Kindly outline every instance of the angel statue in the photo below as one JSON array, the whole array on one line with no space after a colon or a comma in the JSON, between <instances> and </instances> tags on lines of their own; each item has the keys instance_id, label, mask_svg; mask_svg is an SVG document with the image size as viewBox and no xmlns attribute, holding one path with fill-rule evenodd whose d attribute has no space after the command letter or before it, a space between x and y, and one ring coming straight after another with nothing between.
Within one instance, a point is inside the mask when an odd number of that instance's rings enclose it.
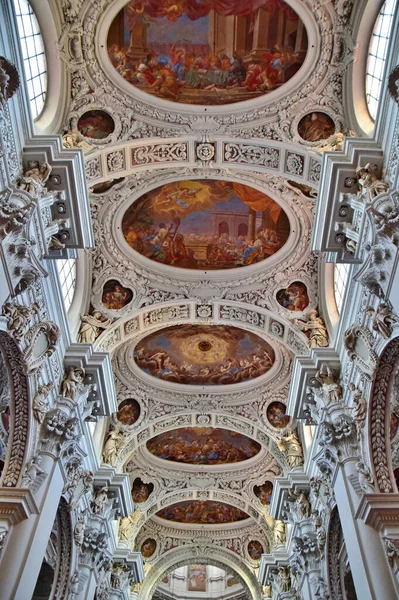
<instances>
[{"instance_id":1,"label":"angel statue","mask_svg":"<svg viewBox=\"0 0 399 600\"><path fill-rule=\"evenodd\" d=\"M103 458L105 463L114 466L116 462L119 449L122 444L119 428L111 430L108 434L108 436L104 444L103 451Z\"/></svg>"},{"instance_id":2,"label":"angel statue","mask_svg":"<svg viewBox=\"0 0 399 600\"><path fill-rule=\"evenodd\" d=\"M101 311L95 310L92 315L88 314L81 315L81 324L78 335L78 342L83 343L93 343L99 335L101 329L105 329L112 323L112 319L107 319Z\"/></svg>"},{"instance_id":3,"label":"angel statue","mask_svg":"<svg viewBox=\"0 0 399 600\"><path fill-rule=\"evenodd\" d=\"M304 461L303 457L303 453L300 441L296 433L292 428L288 428L285 435L280 439L276 441L278 447L281 452L285 455L288 465L292 468L302 466Z\"/></svg>"},{"instance_id":4,"label":"angel statue","mask_svg":"<svg viewBox=\"0 0 399 600\"><path fill-rule=\"evenodd\" d=\"M323 321L318 315L317 309L316 311L315 309L310 312L307 322L296 318L293 322L300 330L305 332L309 332L309 340L311 348L318 347L328 347L329 343L327 330Z\"/></svg>"},{"instance_id":5,"label":"angel statue","mask_svg":"<svg viewBox=\"0 0 399 600\"><path fill-rule=\"evenodd\" d=\"M78 367L70 367L67 372L61 384L61 395L65 398L70 398L74 401L76 401L78 394L84 390L85 369Z\"/></svg>"},{"instance_id":6,"label":"angel statue","mask_svg":"<svg viewBox=\"0 0 399 600\"><path fill-rule=\"evenodd\" d=\"M125 542L129 544L133 531L135 523L137 519L135 514L131 514L121 518L119 522L119 536L120 540Z\"/></svg>"}]
</instances>

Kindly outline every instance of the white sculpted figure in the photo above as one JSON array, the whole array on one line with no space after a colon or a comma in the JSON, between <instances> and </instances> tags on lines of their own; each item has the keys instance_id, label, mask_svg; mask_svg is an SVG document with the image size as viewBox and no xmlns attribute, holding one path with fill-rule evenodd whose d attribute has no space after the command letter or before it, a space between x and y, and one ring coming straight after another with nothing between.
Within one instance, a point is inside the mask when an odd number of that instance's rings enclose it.
<instances>
[{"instance_id":1,"label":"white sculpted figure","mask_svg":"<svg viewBox=\"0 0 399 600\"><path fill-rule=\"evenodd\" d=\"M295 503L296 510L299 520L305 519L309 517L311 509L310 504L306 495L303 490L297 490L289 489L289 495L291 499L290 501Z\"/></svg>"},{"instance_id":2,"label":"white sculpted figure","mask_svg":"<svg viewBox=\"0 0 399 600\"><path fill-rule=\"evenodd\" d=\"M54 382L49 382L39 387L33 399L32 406L33 414L36 420L41 424L44 422L44 419L49 407L48 397L50 393L54 388Z\"/></svg>"},{"instance_id":3,"label":"white sculpted figure","mask_svg":"<svg viewBox=\"0 0 399 600\"><path fill-rule=\"evenodd\" d=\"M22 486L30 488L34 484L36 480L40 475L44 475L44 470L40 468L40 466L42 459L40 455L36 455L31 458L26 465L23 477L22 478Z\"/></svg>"},{"instance_id":4,"label":"white sculpted figure","mask_svg":"<svg viewBox=\"0 0 399 600\"><path fill-rule=\"evenodd\" d=\"M393 313L389 305L383 302L382 301L376 309L370 306L366 310L366 314L372 318L372 326L373 330L378 332L384 339L388 339L392 334L392 326L398 323L399 321L398 317Z\"/></svg>"},{"instance_id":5,"label":"white sculpted figure","mask_svg":"<svg viewBox=\"0 0 399 600\"><path fill-rule=\"evenodd\" d=\"M96 339L101 329L105 329L112 323L112 319L107 319L101 311L95 310L92 315L87 314L85 315L81 315L81 324L80 329L78 335L78 342L83 343L93 343Z\"/></svg>"},{"instance_id":6,"label":"white sculpted figure","mask_svg":"<svg viewBox=\"0 0 399 600\"><path fill-rule=\"evenodd\" d=\"M359 166L356 170L356 174L361 191L361 197L368 195L370 201L380 194L388 191L389 187L388 183L385 182L379 179L376 175L377 170L378 170L377 166L370 163L368 163L363 167Z\"/></svg>"},{"instance_id":7,"label":"white sculpted figure","mask_svg":"<svg viewBox=\"0 0 399 600\"><path fill-rule=\"evenodd\" d=\"M279 584L280 592L286 592L290 591L291 587L291 581L289 571L287 567L279 567L278 571L279 579Z\"/></svg>"},{"instance_id":8,"label":"white sculpted figure","mask_svg":"<svg viewBox=\"0 0 399 600\"><path fill-rule=\"evenodd\" d=\"M87 142L84 137L79 131L75 130L75 131L68 132L62 136L62 143L65 148L82 148L85 154L91 151L94 147Z\"/></svg>"},{"instance_id":9,"label":"white sculpted figure","mask_svg":"<svg viewBox=\"0 0 399 600\"><path fill-rule=\"evenodd\" d=\"M328 335L327 330L322 319L318 315L317 310L312 310L310 313L307 321L296 319L294 320L294 324L302 331L309 332L309 339L310 347L327 347L329 344L328 339Z\"/></svg>"},{"instance_id":10,"label":"white sculpted figure","mask_svg":"<svg viewBox=\"0 0 399 600\"><path fill-rule=\"evenodd\" d=\"M354 404L353 411L353 418L355 422L357 435L357 439L360 440L361 438L361 434L365 424L367 412L367 402L362 393L353 383L350 383L349 387L353 394L353 400Z\"/></svg>"},{"instance_id":11,"label":"white sculpted figure","mask_svg":"<svg viewBox=\"0 0 399 600\"><path fill-rule=\"evenodd\" d=\"M35 167L24 172L18 183L18 187L32 195L32 196L37 198L41 194L50 175L52 170L52 168L48 163L44 162L40 167Z\"/></svg>"},{"instance_id":12,"label":"white sculpted figure","mask_svg":"<svg viewBox=\"0 0 399 600\"><path fill-rule=\"evenodd\" d=\"M318 371L315 376L315 380L321 385L323 393L325 396L328 402L340 402L342 399L342 389L339 383L339 379L333 370L326 366L325 370L323 368Z\"/></svg>"},{"instance_id":13,"label":"white sculpted figure","mask_svg":"<svg viewBox=\"0 0 399 600\"><path fill-rule=\"evenodd\" d=\"M38 314L40 311L39 305L35 303L28 307L14 303L7 302L3 305L2 312L3 316L5 316L7 321L7 328L16 340L19 341L23 338L25 334L33 315Z\"/></svg>"},{"instance_id":14,"label":"white sculpted figure","mask_svg":"<svg viewBox=\"0 0 399 600\"><path fill-rule=\"evenodd\" d=\"M77 400L79 393L83 391L84 386L85 370L81 368L70 367L68 371L61 384L61 395L65 398L71 398L74 402Z\"/></svg>"},{"instance_id":15,"label":"white sculpted figure","mask_svg":"<svg viewBox=\"0 0 399 600\"><path fill-rule=\"evenodd\" d=\"M114 466L116 462L118 452L120 444L120 434L119 429L112 429L109 433L104 445L103 450L103 458L105 463Z\"/></svg>"},{"instance_id":16,"label":"white sculpted figure","mask_svg":"<svg viewBox=\"0 0 399 600\"><path fill-rule=\"evenodd\" d=\"M285 454L289 467L298 467L303 465L303 453L300 441L296 433L293 429L289 428L286 433L281 439L276 442L278 447L281 452Z\"/></svg>"},{"instance_id":17,"label":"white sculpted figure","mask_svg":"<svg viewBox=\"0 0 399 600\"><path fill-rule=\"evenodd\" d=\"M265 518L268 525L272 533L273 539L273 547L284 544L286 540L286 536L285 525L283 521L274 519L272 516L268 515Z\"/></svg>"},{"instance_id":18,"label":"white sculpted figure","mask_svg":"<svg viewBox=\"0 0 399 600\"><path fill-rule=\"evenodd\" d=\"M130 542L130 539L133 532L134 526L136 520L133 515L128 515L128 516L121 518L119 524L119 538L124 541L128 543Z\"/></svg>"},{"instance_id":19,"label":"white sculpted figure","mask_svg":"<svg viewBox=\"0 0 399 600\"><path fill-rule=\"evenodd\" d=\"M105 509L108 502L108 487L105 486L96 491L92 500L91 505L92 512L95 514L103 515Z\"/></svg>"}]
</instances>

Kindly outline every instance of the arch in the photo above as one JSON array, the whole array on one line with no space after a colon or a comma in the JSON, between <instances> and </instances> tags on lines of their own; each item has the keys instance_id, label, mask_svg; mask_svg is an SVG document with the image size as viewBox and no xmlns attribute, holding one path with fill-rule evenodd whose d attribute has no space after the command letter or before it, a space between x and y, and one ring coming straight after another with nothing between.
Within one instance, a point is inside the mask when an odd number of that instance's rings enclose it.
<instances>
[{"instance_id":1,"label":"arch","mask_svg":"<svg viewBox=\"0 0 399 600\"><path fill-rule=\"evenodd\" d=\"M30 444L31 418L31 405L28 380L25 371L21 353L17 345L7 332L0 330L0 349L2 353L7 371L10 385L10 399L11 425L8 450L1 481L1 485L7 487L16 487L19 483L22 475L28 449Z\"/></svg>"},{"instance_id":2,"label":"arch","mask_svg":"<svg viewBox=\"0 0 399 600\"><path fill-rule=\"evenodd\" d=\"M218 232L219 236L221 236L224 234L230 235L229 234L229 224L226 222L224 221L219 223Z\"/></svg>"},{"instance_id":3,"label":"arch","mask_svg":"<svg viewBox=\"0 0 399 600\"><path fill-rule=\"evenodd\" d=\"M211 559L203 558L206 552L210 548L185 545L172 550L163 556L162 564L156 564L148 573L142 585L140 592L140 597L147 599L151 598L156 588L164 575L169 573L176 568L188 564L211 564L220 568L234 571L244 583L245 586L249 591L253 600L261 600L261 589L255 575L252 571L245 563L228 551L217 548L212 548L210 553Z\"/></svg>"},{"instance_id":4,"label":"arch","mask_svg":"<svg viewBox=\"0 0 399 600\"><path fill-rule=\"evenodd\" d=\"M248 223L239 223L238 225L237 234L238 236L242 236L247 237L248 233Z\"/></svg>"},{"instance_id":5,"label":"arch","mask_svg":"<svg viewBox=\"0 0 399 600\"><path fill-rule=\"evenodd\" d=\"M397 490L392 468L389 433L389 401L392 391L393 375L399 360L399 337L395 337L384 348L378 361L372 386L370 397L368 420L369 436L369 444L371 455L371 463L373 468L377 491L381 493L393 493Z\"/></svg>"}]
</instances>

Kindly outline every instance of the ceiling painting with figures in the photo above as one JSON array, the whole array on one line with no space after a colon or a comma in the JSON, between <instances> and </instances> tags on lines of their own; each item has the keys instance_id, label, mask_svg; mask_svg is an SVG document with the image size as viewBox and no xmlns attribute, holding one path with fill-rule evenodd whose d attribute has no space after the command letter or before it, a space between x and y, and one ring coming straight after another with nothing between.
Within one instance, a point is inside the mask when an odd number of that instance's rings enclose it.
<instances>
[{"instance_id":1,"label":"ceiling painting with figures","mask_svg":"<svg viewBox=\"0 0 399 600\"><path fill-rule=\"evenodd\" d=\"M274 350L267 342L256 335L238 328L224 325L194 325L186 324L169 327L151 334L141 340L134 349L134 358L137 365L146 373L161 380L176 383L196 385L224 385L248 381L266 373L273 365L275 358Z\"/></svg>"},{"instance_id":2,"label":"ceiling painting with figures","mask_svg":"<svg viewBox=\"0 0 399 600\"><path fill-rule=\"evenodd\" d=\"M259 443L239 433L223 429L206 427L196 427L192 428L184 428L162 433L147 442L147 449L156 456L165 460L189 464L206 465L213 465L233 463L246 460L258 454L261 448Z\"/></svg>"},{"instance_id":3,"label":"ceiling painting with figures","mask_svg":"<svg viewBox=\"0 0 399 600\"><path fill-rule=\"evenodd\" d=\"M188 501L179 502L162 509L156 513L156 516L166 520L182 523L190 524L215 524L230 523L243 520L249 518L249 515L236 507L221 502L206 500L207 501L196 500Z\"/></svg>"},{"instance_id":4,"label":"ceiling painting with figures","mask_svg":"<svg viewBox=\"0 0 399 600\"><path fill-rule=\"evenodd\" d=\"M304 61L308 45L306 29L294 10L282 0L212 0L177 0L173 3L168 0L132 0L117 15L111 25L107 42L109 59L114 67L125 80L137 88L154 96L178 103L204 105L224 105L257 98L281 87L297 73Z\"/></svg>"},{"instance_id":5,"label":"ceiling painting with figures","mask_svg":"<svg viewBox=\"0 0 399 600\"><path fill-rule=\"evenodd\" d=\"M196 270L229 269L251 265L264 260L278 251L288 239L290 228L288 217L279 205L264 193L244 185L227 181L201 180L192 180L170 183L147 193L129 207L123 218L122 228L125 239L130 247L151 260L171 266Z\"/></svg>"}]
</instances>

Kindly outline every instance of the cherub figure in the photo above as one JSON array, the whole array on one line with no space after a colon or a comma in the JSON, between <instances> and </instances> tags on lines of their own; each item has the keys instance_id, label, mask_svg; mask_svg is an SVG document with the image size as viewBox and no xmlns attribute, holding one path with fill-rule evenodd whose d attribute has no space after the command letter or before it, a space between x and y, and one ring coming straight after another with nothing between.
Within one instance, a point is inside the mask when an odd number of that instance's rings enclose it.
<instances>
[{"instance_id":1,"label":"cherub figure","mask_svg":"<svg viewBox=\"0 0 399 600\"><path fill-rule=\"evenodd\" d=\"M382 301L376 309L370 306L366 310L366 314L372 318L372 326L373 330L378 332L384 339L388 339L392 334L392 326L398 323L399 321L398 317L393 313L389 305L383 302Z\"/></svg>"},{"instance_id":2,"label":"cherub figure","mask_svg":"<svg viewBox=\"0 0 399 600\"><path fill-rule=\"evenodd\" d=\"M52 168L46 161L39 167L35 167L27 170L20 179L18 183L18 187L22 190L26 191L32 196L36 198L40 196L51 173Z\"/></svg>"}]
</instances>

